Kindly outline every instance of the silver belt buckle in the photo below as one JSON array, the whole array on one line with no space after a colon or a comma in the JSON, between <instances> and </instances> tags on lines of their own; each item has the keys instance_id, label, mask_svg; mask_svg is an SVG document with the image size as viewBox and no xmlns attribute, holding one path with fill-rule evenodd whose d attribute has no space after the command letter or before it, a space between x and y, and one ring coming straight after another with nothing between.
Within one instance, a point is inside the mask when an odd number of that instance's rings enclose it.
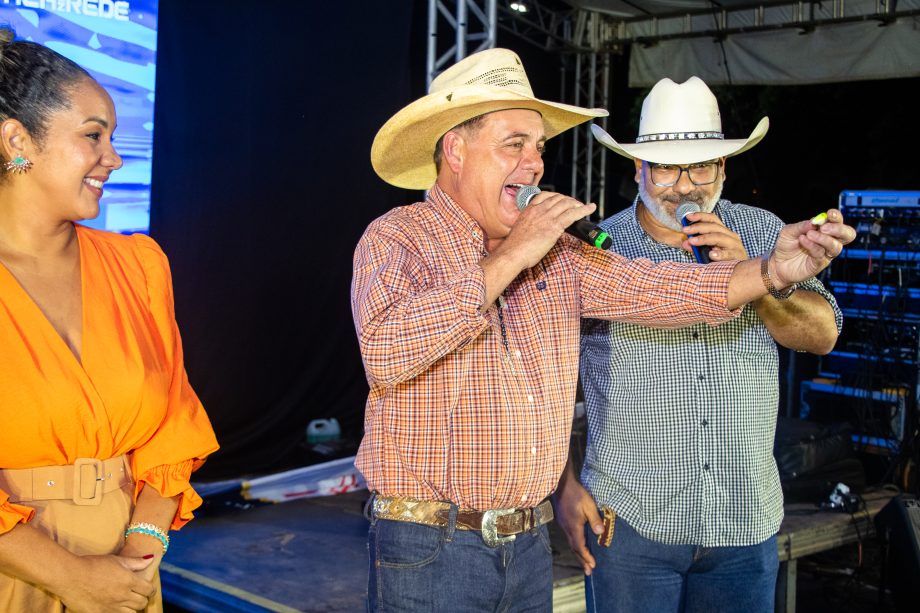
<instances>
[{"instance_id":1,"label":"silver belt buckle","mask_svg":"<svg viewBox=\"0 0 920 613\"><path fill-rule=\"evenodd\" d=\"M509 515L515 512L515 509L497 509L485 511L483 514L481 529L483 539L487 546L494 548L502 543L514 541L517 535L498 536L496 522L498 517Z\"/></svg>"}]
</instances>

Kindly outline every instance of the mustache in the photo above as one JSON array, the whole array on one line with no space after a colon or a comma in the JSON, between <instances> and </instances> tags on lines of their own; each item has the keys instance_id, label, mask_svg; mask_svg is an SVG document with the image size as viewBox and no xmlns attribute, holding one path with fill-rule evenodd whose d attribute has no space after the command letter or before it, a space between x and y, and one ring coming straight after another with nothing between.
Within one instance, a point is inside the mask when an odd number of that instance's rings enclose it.
<instances>
[{"instance_id":1,"label":"mustache","mask_svg":"<svg viewBox=\"0 0 920 613\"><path fill-rule=\"evenodd\" d=\"M670 194L661 197L661 200L676 205L685 202L694 202L702 207L706 201L706 197L702 192L696 191L692 191L683 196Z\"/></svg>"}]
</instances>

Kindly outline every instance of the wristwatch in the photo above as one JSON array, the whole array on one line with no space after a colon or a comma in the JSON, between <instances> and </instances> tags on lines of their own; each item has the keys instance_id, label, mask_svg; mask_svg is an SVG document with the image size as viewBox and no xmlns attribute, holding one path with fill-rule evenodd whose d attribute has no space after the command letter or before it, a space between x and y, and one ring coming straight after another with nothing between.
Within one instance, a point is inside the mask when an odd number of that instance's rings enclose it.
<instances>
[{"instance_id":1,"label":"wristwatch","mask_svg":"<svg viewBox=\"0 0 920 613\"><path fill-rule=\"evenodd\" d=\"M797 284L794 283L783 291L778 290L775 286L769 274L768 266L768 262L774 251L770 251L762 256L760 270L763 283L765 287L771 296L778 300L785 300L791 297L797 288Z\"/></svg>"}]
</instances>

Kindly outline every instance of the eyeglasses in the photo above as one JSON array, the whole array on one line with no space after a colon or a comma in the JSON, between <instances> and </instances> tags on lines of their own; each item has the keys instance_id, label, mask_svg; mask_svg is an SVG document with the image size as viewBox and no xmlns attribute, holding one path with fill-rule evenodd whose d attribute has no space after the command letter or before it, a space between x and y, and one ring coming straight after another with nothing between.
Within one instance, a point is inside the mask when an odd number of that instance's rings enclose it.
<instances>
[{"instance_id":1,"label":"eyeglasses","mask_svg":"<svg viewBox=\"0 0 920 613\"><path fill-rule=\"evenodd\" d=\"M663 187L669 187L679 183L682 172L686 172L691 183L696 186L710 185L716 181L721 164L721 160L713 160L684 166L668 164L649 163L651 179L656 186Z\"/></svg>"}]
</instances>

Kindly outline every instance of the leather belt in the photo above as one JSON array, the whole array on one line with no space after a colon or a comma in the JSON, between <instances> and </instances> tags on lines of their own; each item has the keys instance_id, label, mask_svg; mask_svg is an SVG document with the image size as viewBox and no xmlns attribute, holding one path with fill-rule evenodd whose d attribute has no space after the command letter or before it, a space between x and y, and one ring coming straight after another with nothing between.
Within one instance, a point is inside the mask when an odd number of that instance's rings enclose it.
<instances>
[{"instance_id":1,"label":"leather belt","mask_svg":"<svg viewBox=\"0 0 920 613\"><path fill-rule=\"evenodd\" d=\"M0 489L10 495L10 502L26 502L42 500L64 500L71 499L76 505L100 505L104 494L121 488L133 482L127 457L123 455L103 460L93 458L79 458L71 465L48 466L24 469L0 469Z\"/></svg>"},{"instance_id":2,"label":"leather belt","mask_svg":"<svg viewBox=\"0 0 920 613\"><path fill-rule=\"evenodd\" d=\"M496 547L500 543L514 540L517 535L552 521L554 517L552 506L549 500L545 500L535 507L516 509L497 509L484 511L466 510L457 510L456 527L461 530L480 531L486 544L491 547ZM441 527L448 525L452 505L448 502L438 501L426 501L401 497L375 496L371 510L374 518L408 522Z\"/></svg>"}]
</instances>

